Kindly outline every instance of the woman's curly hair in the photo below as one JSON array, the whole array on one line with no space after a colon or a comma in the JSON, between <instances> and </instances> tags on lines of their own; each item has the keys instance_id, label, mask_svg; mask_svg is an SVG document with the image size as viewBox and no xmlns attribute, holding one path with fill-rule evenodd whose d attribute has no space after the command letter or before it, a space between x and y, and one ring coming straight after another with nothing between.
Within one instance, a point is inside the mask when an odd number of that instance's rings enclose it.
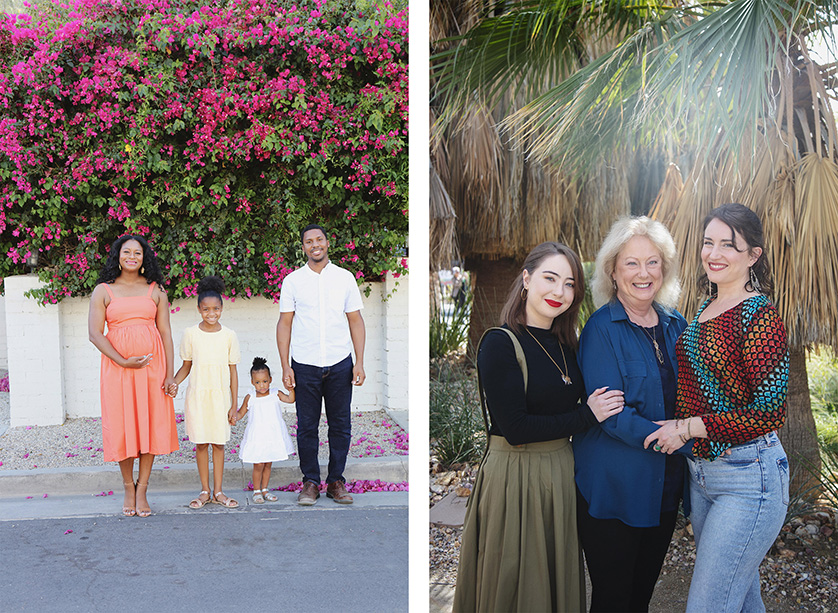
<instances>
[{"instance_id":1,"label":"woman's curly hair","mask_svg":"<svg viewBox=\"0 0 838 613\"><path fill-rule=\"evenodd\" d=\"M145 278L148 284L155 282L162 287L165 282L155 253L144 237L135 235L123 235L113 243L103 268L96 283L112 283L121 273L119 266L119 255L122 247L128 240L133 240L139 243L143 251L143 260L140 275Z\"/></svg>"}]
</instances>

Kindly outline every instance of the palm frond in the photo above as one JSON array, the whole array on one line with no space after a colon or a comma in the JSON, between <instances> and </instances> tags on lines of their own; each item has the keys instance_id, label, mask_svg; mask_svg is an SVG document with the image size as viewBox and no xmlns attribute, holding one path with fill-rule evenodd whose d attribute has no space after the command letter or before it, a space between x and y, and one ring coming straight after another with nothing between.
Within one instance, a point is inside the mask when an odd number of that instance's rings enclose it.
<instances>
[{"instance_id":1,"label":"palm frond","mask_svg":"<svg viewBox=\"0 0 838 613\"><path fill-rule=\"evenodd\" d=\"M801 317L806 319L801 324L799 333L804 337L799 339L802 343L820 342L838 348L838 305L836 301L823 298L838 296L838 165L828 159L812 154L807 154L795 165L795 213L798 220L794 245L795 259L800 265L796 275L786 288L791 298L797 301Z\"/></svg>"},{"instance_id":2,"label":"palm frond","mask_svg":"<svg viewBox=\"0 0 838 613\"><path fill-rule=\"evenodd\" d=\"M460 259L459 251L457 246L456 223L456 215L450 198L432 162L430 168L429 199L429 210L430 228L429 232L430 244L430 270L450 269L455 259Z\"/></svg>"},{"instance_id":3,"label":"palm frond","mask_svg":"<svg viewBox=\"0 0 838 613\"><path fill-rule=\"evenodd\" d=\"M666 12L667 7L657 0L641 4L619 0L606 0L594 3L584 0L525 0L511 3L499 2L488 9L486 17L465 34L435 42L438 52L431 57L433 97L445 106L440 119L446 123L475 98L491 107L507 93L525 91L529 85L546 81L558 83L594 57L589 54L596 51L598 41L605 37L622 37L648 20L652 14ZM533 90L528 90L528 96L532 98Z\"/></svg>"},{"instance_id":4,"label":"palm frond","mask_svg":"<svg viewBox=\"0 0 838 613\"><path fill-rule=\"evenodd\" d=\"M622 145L650 144L664 138L672 141L676 150L688 143L701 156L700 163L712 163L722 150L751 157L755 152L756 139L748 139L768 117L776 119L782 112L775 79L778 56L787 55L797 42L796 30L805 26L802 9L807 3L790 5L783 0L738 1L701 13L701 5L672 13L633 32L623 43L532 102L507 121L520 134L540 133L533 152L539 159L549 159L574 172L583 172L597 159L607 159L610 152Z\"/></svg>"}]
</instances>

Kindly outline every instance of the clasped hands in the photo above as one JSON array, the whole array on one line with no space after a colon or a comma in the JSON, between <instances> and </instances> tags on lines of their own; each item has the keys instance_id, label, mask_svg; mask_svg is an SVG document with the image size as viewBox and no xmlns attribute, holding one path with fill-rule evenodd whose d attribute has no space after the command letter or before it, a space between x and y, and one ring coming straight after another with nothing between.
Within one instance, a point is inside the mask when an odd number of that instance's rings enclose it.
<instances>
[{"instance_id":1,"label":"clasped hands","mask_svg":"<svg viewBox=\"0 0 838 613\"><path fill-rule=\"evenodd\" d=\"M662 453L671 454L685 445L692 437L690 430L689 421L685 419L680 419L676 420L666 420L652 422L661 427L649 435L644 441L644 448L648 449L651 444L654 443L654 450Z\"/></svg>"}]
</instances>

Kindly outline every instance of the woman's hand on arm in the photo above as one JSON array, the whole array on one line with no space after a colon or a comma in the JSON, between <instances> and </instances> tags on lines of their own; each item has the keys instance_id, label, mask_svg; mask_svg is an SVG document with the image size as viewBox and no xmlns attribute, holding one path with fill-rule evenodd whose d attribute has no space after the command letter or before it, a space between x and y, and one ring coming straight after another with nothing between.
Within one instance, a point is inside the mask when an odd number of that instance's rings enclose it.
<instances>
[{"instance_id":1,"label":"woman's hand on arm","mask_svg":"<svg viewBox=\"0 0 838 613\"><path fill-rule=\"evenodd\" d=\"M615 347L620 345L610 336L608 326L600 320L589 320L580 337L579 362L586 388L597 390L603 388L625 392L625 382L620 370L619 362ZM621 411L614 412L610 417L600 421L603 432L616 439L635 448L642 448L644 439L648 434L656 429L652 421L640 413L639 407L624 403Z\"/></svg>"},{"instance_id":2,"label":"woman's hand on arm","mask_svg":"<svg viewBox=\"0 0 838 613\"><path fill-rule=\"evenodd\" d=\"M588 398L587 403L598 422L602 422L606 419L622 411L624 406L624 396L622 390L610 390L606 387L602 387L595 390Z\"/></svg>"}]
</instances>

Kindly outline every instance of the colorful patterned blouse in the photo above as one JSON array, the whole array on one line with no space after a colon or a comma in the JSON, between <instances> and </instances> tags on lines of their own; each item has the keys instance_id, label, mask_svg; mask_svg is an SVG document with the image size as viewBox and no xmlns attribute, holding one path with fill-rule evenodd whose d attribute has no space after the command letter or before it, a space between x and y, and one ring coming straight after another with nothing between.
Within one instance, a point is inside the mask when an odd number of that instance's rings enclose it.
<instances>
[{"instance_id":1,"label":"colorful patterned blouse","mask_svg":"<svg viewBox=\"0 0 838 613\"><path fill-rule=\"evenodd\" d=\"M708 439L696 439L693 450L695 456L713 460L732 445L746 442L780 428L785 423L789 368L789 356L785 329L776 309L764 295L758 295L750 298L707 322L701 323L697 319L713 300L708 298L678 340L676 347L678 374L676 402L676 418L701 417L708 433Z\"/></svg>"}]
</instances>

